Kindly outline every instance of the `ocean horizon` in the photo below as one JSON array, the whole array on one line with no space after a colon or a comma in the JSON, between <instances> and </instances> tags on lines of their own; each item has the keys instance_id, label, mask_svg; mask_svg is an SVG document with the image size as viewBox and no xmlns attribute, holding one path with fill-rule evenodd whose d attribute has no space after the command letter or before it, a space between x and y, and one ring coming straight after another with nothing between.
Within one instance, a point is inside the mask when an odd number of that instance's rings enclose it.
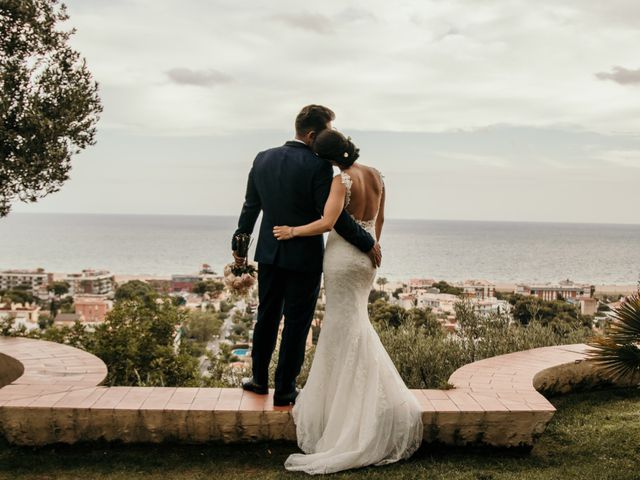
<instances>
[{"instance_id":1,"label":"ocean horizon","mask_svg":"<svg viewBox=\"0 0 640 480\"><path fill-rule=\"evenodd\" d=\"M568 278L575 281L595 284L632 285L640 278L640 224L519 221L387 219L382 237L383 264L378 274L396 280L420 277L456 281L473 278L482 278L498 283L535 282L555 282ZM27 213L15 212L0 220L0 269L41 267L52 272L70 272L88 268L107 269L119 275L166 275L195 272L206 262L219 272L230 259L230 240L237 220L236 216L149 214Z\"/></svg>"}]
</instances>

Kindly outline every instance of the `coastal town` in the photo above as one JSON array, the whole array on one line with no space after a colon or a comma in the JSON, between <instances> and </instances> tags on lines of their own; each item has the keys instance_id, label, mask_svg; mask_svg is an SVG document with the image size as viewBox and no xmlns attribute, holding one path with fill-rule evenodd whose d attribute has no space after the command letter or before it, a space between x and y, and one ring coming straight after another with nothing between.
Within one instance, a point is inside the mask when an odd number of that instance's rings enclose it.
<instances>
[{"instance_id":1,"label":"coastal town","mask_svg":"<svg viewBox=\"0 0 640 480\"><path fill-rule=\"evenodd\" d=\"M175 274L168 277L117 275L105 270L84 269L80 272L66 273L54 273L41 268L33 270L21 269L8 269L0 272L0 321L27 332L79 324L90 331L105 321L118 298L117 292L121 288L141 282L159 295L167 296L190 312L210 312L219 316L220 324L201 339L205 351L200 352L200 370L205 375L210 362L210 355L222 355L231 366L246 368L250 365L251 338L257 314L257 288L252 289L245 297L234 296L224 285L224 278L204 263L197 272L189 274ZM434 316L446 332L454 333L460 328L456 314L456 305L462 301L467 302L478 315L487 317L494 314L512 317L513 302L509 301L514 295L520 297L534 297L546 302L561 301L590 320L595 328L607 321L612 311L624 297L624 288L620 293L601 292L593 285L576 283L568 279L552 283L520 283L513 286L499 286L488 280L471 279L449 283L445 281L426 278L415 278L404 281L391 281L379 276L369 298L371 304L381 300L407 311L414 310L425 311ZM322 324L324 294L322 290L319 300L315 318L307 340L309 348L314 344ZM186 331L184 325L176 324L174 342L177 349Z\"/></svg>"}]
</instances>

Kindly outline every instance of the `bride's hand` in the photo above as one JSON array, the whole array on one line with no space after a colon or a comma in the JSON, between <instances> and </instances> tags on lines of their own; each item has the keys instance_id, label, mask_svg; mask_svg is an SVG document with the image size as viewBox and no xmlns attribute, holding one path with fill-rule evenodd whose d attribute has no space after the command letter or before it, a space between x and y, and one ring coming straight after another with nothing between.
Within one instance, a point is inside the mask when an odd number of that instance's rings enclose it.
<instances>
[{"instance_id":1,"label":"bride's hand","mask_svg":"<svg viewBox=\"0 0 640 480\"><path fill-rule=\"evenodd\" d=\"M285 226L277 226L273 228L274 237L279 240L287 240L291 239L295 237L295 227Z\"/></svg>"}]
</instances>

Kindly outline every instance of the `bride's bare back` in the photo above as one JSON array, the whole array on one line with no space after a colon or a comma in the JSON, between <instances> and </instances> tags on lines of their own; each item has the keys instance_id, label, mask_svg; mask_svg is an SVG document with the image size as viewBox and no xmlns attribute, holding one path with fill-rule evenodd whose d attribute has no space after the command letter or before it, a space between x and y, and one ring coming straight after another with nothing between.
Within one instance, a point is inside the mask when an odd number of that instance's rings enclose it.
<instances>
[{"instance_id":1,"label":"bride's bare back","mask_svg":"<svg viewBox=\"0 0 640 480\"><path fill-rule=\"evenodd\" d=\"M385 190L381 175L377 169L358 163L353 165L348 169L343 170L341 174L346 174L350 180L351 186L347 190L347 198L345 199L346 211L352 215L356 220L363 222L368 222L376 220L376 236L379 240L384 219Z\"/></svg>"},{"instance_id":2,"label":"bride's bare back","mask_svg":"<svg viewBox=\"0 0 640 480\"><path fill-rule=\"evenodd\" d=\"M360 164L355 164L343 172L348 174L352 181L350 199L346 210L355 218L362 221L369 221L375 218L379 208L383 194L383 185L378 171L370 167Z\"/></svg>"}]
</instances>

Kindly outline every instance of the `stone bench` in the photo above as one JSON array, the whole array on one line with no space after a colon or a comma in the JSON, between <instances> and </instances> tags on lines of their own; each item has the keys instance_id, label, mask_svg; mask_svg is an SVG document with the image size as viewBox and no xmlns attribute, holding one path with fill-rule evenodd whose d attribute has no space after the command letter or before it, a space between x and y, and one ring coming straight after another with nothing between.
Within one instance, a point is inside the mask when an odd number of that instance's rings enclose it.
<instances>
[{"instance_id":1,"label":"stone bench","mask_svg":"<svg viewBox=\"0 0 640 480\"><path fill-rule=\"evenodd\" d=\"M99 387L108 373L102 361L89 353L61 344L22 338L0 337L0 380L5 379L0 390L0 432L11 444L36 445L98 440L132 442L156 442L171 441L198 443L210 441L245 442L264 440L295 440L295 428L289 407L274 407L271 394L260 396L239 389L148 387ZM424 441L448 444L486 444L496 446L531 446L544 429L556 410L537 389L545 391L566 391L579 382L598 383L604 381L586 358L587 345L578 344L534 349L488 358L464 366L452 374L449 381L456 387L448 390L412 390L423 409Z\"/></svg>"}]
</instances>

